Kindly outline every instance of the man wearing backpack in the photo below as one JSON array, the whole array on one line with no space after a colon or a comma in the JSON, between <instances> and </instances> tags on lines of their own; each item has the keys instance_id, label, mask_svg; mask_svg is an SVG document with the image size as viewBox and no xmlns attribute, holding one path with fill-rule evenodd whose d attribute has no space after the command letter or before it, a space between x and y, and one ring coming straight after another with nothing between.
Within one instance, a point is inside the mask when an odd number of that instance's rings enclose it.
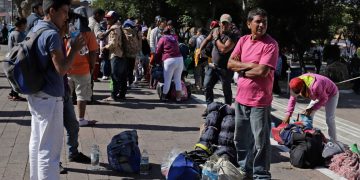
<instances>
[{"instance_id":1,"label":"man wearing backpack","mask_svg":"<svg viewBox=\"0 0 360 180\"><path fill-rule=\"evenodd\" d=\"M31 132L29 146L30 180L48 179L55 180L60 179L59 172L59 165L63 139L63 106L64 86L63 77L69 69L74 60L74 57L85 44L84 40L80 34L71 44L71 49L67 57L59 30L59 29L64 26L67 19L71 2L70 0L43 0L43 7L45 14L44 20L39 20L37 24L29 31L36 32L46 29L38 38L35 48L37 58L41 67L45 70L43 75L45 80L43 87L39 92L28 95L28 104L30 112L32 116L31 121Z\"/></svg>"},{"instance_id":2,"label":"man wearing backpack","mask_svg":"<svg viewBox=\"0 0 360 180\"><path fill-rule=\"evenodd\" d=\"M106 49L110 51L111 71L111 77L113 84L112 92L110 97L103 100L105 101L117 101L124 100L127 91L127 87L126 82L127 84L128 65L128 61L123 57L124 51L123 53L122 33L122 29L118 24L119 14L114 11L109 11L105 16L107 19L108 24L113 31L111 31L108 37L108 45L104 46L102 50Z\"/></svg>"},{"instance_id":3,"label":"man wearing backpack","mask_svg":"<svg viewBox=\"0 0 360 180\"><path fill-rule=\"evenodd\" d=\"M213 89L218 80L221 80L224 97L225 104L232 105L232 95L231 84L233 75L233 71L227 69L227 64L228 60L237 40L235 36L231 32L231 25L232 19L229 14L223 14L220 18L220 28L214 28L203 42L200 47L200 52L205 48L208 42L212 41L214 45L212 51L212 62L214 63L209 64L209 67L205 73L204 85L205 91L205 96L207 105L211 104L214 100L214 96ZM202 116L206 116L206 109Z\"/></svg>"},{"instance_id":4,"label":"man wearing backpack","mask_svg":"<svg viewBox=\"0 0 360 180\"><path fill-rule=\"evenodd\" d=\"M9 50L10 49L14 48L13 47L18 45L18 43L22 42L25 38L26 37L25 30L27 22L28 21L24 18L16 18L15 27L14 31L11 32L9 36L8 43ZM23 97L19 96L19 93L18 93L12 89L11 88L11 92L9 94L8 99L12 101L25 101L27 100Z\"/></svg>"},{"instance_id":5,"label":"man wearing backpack","mask_svg":"<svg viewBox=\"0 0 360 180\"><path fill-rule=\"evenodd\" d=\"M40 2L35 2L31 5L32 11L32 12L27 18L27 25L26 32L29 32L31 28L35 26L39 20L41 20L44 15L42 3Z\"/></svg>"}]
</instances>

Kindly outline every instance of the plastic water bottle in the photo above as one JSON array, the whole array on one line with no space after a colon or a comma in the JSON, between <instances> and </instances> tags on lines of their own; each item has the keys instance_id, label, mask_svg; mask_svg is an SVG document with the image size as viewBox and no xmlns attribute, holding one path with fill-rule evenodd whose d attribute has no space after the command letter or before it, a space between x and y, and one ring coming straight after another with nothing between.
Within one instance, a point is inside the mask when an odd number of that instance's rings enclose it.
<instances>
[{"instance_id":1,"label":"plastic water bottle","mask_svg":"<svg viewBox=\"0 0 360 180\"><path fill-rule=\"evenodd\" d=\"M69 23L69 33L72 41L73 40L76 38L76 37L80 35L80 31L77 29L76 28L72 23ZM83 46L79 53L81 54L79 55L84 55L89 53L89 50L86 44L85 46Z\"/></svg>"},{"instance_id":2,"label":"plastic water bottle","mask_svg":"<svg viewBox=\"0 0 360 180\"><path fill-rule=\"evenodd\" d=\"M206 162L202 170L202 176L201 180L218 180L218 175L219 167L214 164L211 162Z\"/></svg>"},{"instance_id":3,"label":"plastic water bottle","mask_svg":"<svg viewBox=\"0 0 360 180\"><path fill-rule=\"evenodd\" d=\"M273 138L272 131L271 130L276 127L275 123L273 122L271 122L270 136L272 138Z\"/></svg>"},{"instance_id":4,"label":"plastic water bottle","mask_svg":"<svg viewBox=\"0 0 360 180\"><path fill-rule=\"evenodd\" d=\"M140 174L143 175L148 175L149 173L149 158L148 153L146 149L143 149L141 156L140 167Z\"/></svg>"},{"instance_id":5,"label":"plastic water bottle","mask_svg":"<svg viewBox=\"0 0 360 180\"><path fill-rule=\"evenodd\" d=\"M91 169L94 170L99 169L99 162L100 164L99 160L100 162L99 158L100 154L99 146L95 144L94 144L91 149Z\"/></svg>"},{"instance_id":6,"label":"plastic water bottle","mask_svg":"<svg viewBox=\"0 0 360 180\"><path fill-rule=\"evenodd\" d=\"M210 168L209 162L205 162L205 163L202 169L202 176L201 180L210 180L210 177L209 176L211 172L209 171L211 171Z\"/></svg>"}]
</instances>

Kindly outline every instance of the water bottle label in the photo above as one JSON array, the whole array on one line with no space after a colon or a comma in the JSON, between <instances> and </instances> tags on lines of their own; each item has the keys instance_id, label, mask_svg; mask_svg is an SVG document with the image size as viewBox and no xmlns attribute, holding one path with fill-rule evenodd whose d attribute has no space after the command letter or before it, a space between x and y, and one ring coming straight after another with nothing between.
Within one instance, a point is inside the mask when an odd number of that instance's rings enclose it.
<instances>
[{"instance_id":1,"label":"water bottle label","mask_svg":"<svg viewBox=\"0 0 360 180\"><path fill-rule=\"evenodd\" d=\"M80 31L73 31L71 32L70 33L70 37L72 38L76 38L80 33Z\"/></svg>"}]
</instances>

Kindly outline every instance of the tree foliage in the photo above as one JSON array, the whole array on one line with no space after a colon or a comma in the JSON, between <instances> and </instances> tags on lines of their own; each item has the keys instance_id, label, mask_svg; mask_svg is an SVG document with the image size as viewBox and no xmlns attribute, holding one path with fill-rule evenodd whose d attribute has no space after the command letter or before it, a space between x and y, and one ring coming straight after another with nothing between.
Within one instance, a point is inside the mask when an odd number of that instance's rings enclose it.
<instances>
[{"instance_id":1,"label":"tree foliage","mask_svg":"<svg viewBox=\"0 0 360 180\"><path fill-rule=\"evenodd\" d=\"M310 45L311 40L315 40L322 43L324 40L333 38L335 34L342 34L342 37L349 38L352 42L358 46L360 45L360 0L306 0L296 1L274 0L240 0L236 1L230 0L165 0L119 0L115 1L103 0L95 0L93 6L102 8L106 10L114 10L118 12L123 19L130 17L140 18L148 24L153 23L155 16L160 15L168 18L182 25L189 24L199 27L207 26L210 20L217 19L224 13L232 15L234 23L241 27L244 33L247 31L246 24L246 16L249 10L255 7L260 7L264 9L268 12L269 22L268 33L277 39L281 46L290 46L295 47L300 51L306 50ZM13 0L20 2L22 0ZM25 0L28 2L33 0Z\"/></svg>"}]
</instances>

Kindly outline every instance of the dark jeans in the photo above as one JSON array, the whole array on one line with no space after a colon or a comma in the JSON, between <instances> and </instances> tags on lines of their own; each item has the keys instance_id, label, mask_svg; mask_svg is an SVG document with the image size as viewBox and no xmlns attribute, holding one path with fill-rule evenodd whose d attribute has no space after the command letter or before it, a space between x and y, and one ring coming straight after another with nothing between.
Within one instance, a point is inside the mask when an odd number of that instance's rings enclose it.
<instances>
[{"instance_id":1,"label":"dark jeans","mask_svg":"<svg viewBox=\"0 0 360 180\"><path fill-rule=\"evenodd\" d=\"M70 97L70 92L65 92L64 101L64 108L63 112L64 126L66 130L67 134L66 135L66 143L68 147L68 157L71 157L78 154L78 144L79 146L78 140L79 126L74 109L73 103Z\"/></svg>"},{"instance_id":2,"label":"dark jeans","mask_svg":"<svg viewBox=\"0 0 360 180\"><path fill-rule=\"evenodd\" d=\"M134 73L133 73L135 66L135 58L126 57L125 59L128 61L128 76L127 76L129 84L130 86L133 83L134 79Z\"/></svg>"},{"instance_id":3,"label":"dark jeans","mask_svg":"<svg viewBox=\"0 0 360 180\"><path fill-rule=\"evenodd\" d=\"M205 69L208 64L207 58L204 58L200 59L196 67L195 68L194 72L195 84L197 86L201 89L203 88L204 84L205 73Z\"/></svg>"},{"instance_id":4,"label":"dark jeans","mask_svg":"<svg viewBox=\"0 0 360 180\"><path fill-rule=\"evenodd\" d=\"M277 94L281 94L282 92L281 93L281 88L279 84L279 79L280 77L279 76L275 74L274 76L273 89L273 93Z\"/></svg>"},{"instance_id":5,"label":"dark jeans","mask_svg":"<svg viewBox=\"0 0 360 180\"><path fill-rule=\"evenodd\" d=\"M206 103L209 104L213 102L214 100L214 96L213 89L217 82L220 80L222 85L222 89L224 94L225 104L231 105L232 103L232 94L231 85L232 79L234 72L230 70L226 69L222 69L218 68L214 69L210 67L206 70L205 75L204 83L205 93Z\"/></svg>"},{"instance_id":6,"label":"dark jeans","mask_svg":"<svg viewBox=\"0 0 360 180\"><path fill-rule=\"evenodd\" d=\"M111 76L113 83L113 88L111 94L111 96L115 99L120 98L124 98L127 90L127 83L128 67L128 63L127 59L123 58L121 58L114 56L111 60Z\"/></svg>"}]
</instances>

